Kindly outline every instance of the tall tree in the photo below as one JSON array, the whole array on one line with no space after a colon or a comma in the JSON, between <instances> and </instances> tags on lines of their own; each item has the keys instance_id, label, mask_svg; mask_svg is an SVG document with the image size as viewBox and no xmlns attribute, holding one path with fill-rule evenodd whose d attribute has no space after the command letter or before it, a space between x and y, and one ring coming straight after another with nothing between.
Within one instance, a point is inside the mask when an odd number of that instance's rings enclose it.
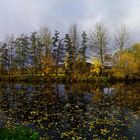
<instances>
[{"instance_id":1,"label":"tall tree","mask_svg":"<svg viewBox=\"0 0 140 140\"><path fill-rule=\"evenodd\" d=\"M74 25L70 26L69 32L69 36L70 35L73 46L73 47L75 51L75 60L78 54L79 44L79 35L78 28L76 24L72 24Z\"/></svg>"},{"instance_id":2,"label":"tall tree","mask_svg":"<svg viewBox=\"0 0 140 140\"><path fill-rule=\"evenodd\" d=\"M37 67L38 70L38 74L39 73L41 77L43 69L43 67L42 60L44 52L44 46L42 42L40 37L38 35L37 37L37 47L38 45L37 50L37 55L38 53L37 58L38 69Z\"/></svg>"},{"instance_id":3,"label":"tall tree","mask_svg":"<svg viewBox=\"0 0 140 140\"><path fill-rule=\"evenodd\" d=\"M42 27L39 32L39 36L41 40L43 45L44 45L44 53L46 56L51 54L52 50L52 44L51 46L52 42L52 38L51 33L47 27Z\"/></svg>"},{"instance_id":4,"label":"tall tree","mask_svg":"<svg viewBox=\"0 0 140 140\"><path fill-rule=\"evenodd\" d=\"M115 36L115 44L116 42L117 50L118 48L121 53L123 50L126 46L129 39L128 30L129 29L125 26L121 26L116 35Z\"/></svg>"},{"instance_id":5,"label":"tall tree","mask_svg":"<svg viewBox=\"0 0 140 140\"><path fill-rule=\"evenodd\" d=\"M37 36L37 32L33 32L31 35L30 40L30 44L31 42L30 47L30 53L31 57L32 71L33 76L35 77L37 73L38 67L38 47Z\"/></svg>"},{"instance_id":6,"label":"tall tree","mask_svg":"<svg viewBox=\"0 0 140 140\"><path fill-rule=\"evenodd\" d=\"M8 51L7 44L5 43L1 43L0 50L0 67L1 73L1 77L5 75L7 73L4 73L8 70L9 66L8 68L9 62Z\"/></svg>"},{"instance_id":7,"label":"tall tree","mask_svg":"<svg viewBox=\"0 0 140 140\"><path fill-rule=\"evenodd\" d=\"M64 46L63 39L60 39L59 34L58 30L57 32L56 30L55 32L52 43L53 47L53 48L52 52L53 50L53 55L56 65L56 73L58 76L58 70L59 64L63 62L64 60Z\"/></svg>"},{"instance_id":8,"label":"tall tree","mask_svg":"<svg viewBox=\"0 0 140 140\"><path fill-rule=\"evenodd\" d=\"M93 51L94 54L95 52L95 56L98 57L102 65L103 66L104 66L105 60L106 55L107 55L109 43L108 33L107 29L103 23L97 23L95 26L95 28L91 35L91 47Z\"/></svg>"},{"instance_id":9,"label":"tall tree","mask_svg":"<svg viewBox=\"0 0 140 140\"><path fill-rule=\"evenodd\" d=\"M81 63L80 68L82 72L85 72L86 70L86 66L87 56L86 52L87 54L87 42L88 40L86 32L84 31L81 36L82 37L81 46L79 50L79 54L78 52L79 56L79 58Z\"/></svg>"},{"instance_id":10,"label":"tall tree","mask_svg":"<svg viewBox=\"0 0 140 140\"><path fill-rule=\"evenodd\" d=\"M69 33L71 40L73 48L73 55L74 67L73 66L74 70L73 72L76 73L77 69L77 60L78 56L79 44L79 34L78 29L76 24L72 24L74 25L70 26Z\"/></svg>"},{"instance_id":11,"label":"tall tree","mask_svg":"<svg viewBox=\"0 0 140 140\"><path fill-rule=\"evenodd\" d=\"M54 64L54 62L52 54L52 38L51 33L47 27L44 27L40 29L39 34L43 47L42 62L42 66L44 74L46 75L48 74L50 69Z\"/></svg>"},{"instance_id":12,"label":"tall tree","mask_svg":"<svg viewBox=\"0 0 140 140\"><path fill-rule=\"evenodd\" d=\"M5 51L8 51L7 58L8 58L7 61L7 68L9 77L13 76L12 75L11 72L14 65L14 46L15 48L14 43L14 35L11 35L9 36L6 37L6 42L7 46L6 44L7 50Z\"/></svg>"},{"instance_id":13,"label":"tall tree","mask_svg":"<svg viewBox=\"0 0 140 140\"><path fill-rule=\"evenodd\" d=\"M67 66L66 69L66 73L71 75L72 74L74 73L75 67L75 49L73 45L72 41L69 35L70 34L66 34L65 38L66 52L65 65Z\"/></svg>"},{"instance_id":14,"label":"tall tree","mask_svg":"<svg viewBox=\"0 0 140 140\"><path fill-rule=\"evenodd\" d=\"M16 46L15 53L15 60L17 67L19 70L22 76L23 76L25 70L27 70L28 58L29 53L28 48L29 50L28 46L29 48L29 42L28 37L22 34L20 37L16 38L15 43L15 48Z\"/></svg>"}]
</instances>

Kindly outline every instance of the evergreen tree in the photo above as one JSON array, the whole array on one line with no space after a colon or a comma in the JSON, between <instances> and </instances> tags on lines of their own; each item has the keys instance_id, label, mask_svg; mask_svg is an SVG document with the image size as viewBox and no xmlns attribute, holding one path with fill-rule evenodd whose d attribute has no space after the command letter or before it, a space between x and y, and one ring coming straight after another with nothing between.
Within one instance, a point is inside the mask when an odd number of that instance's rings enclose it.
<instances>
[{"instance_id":1,"label":"evergreen tree","mask_svg":"<svg viewBox=\"0 0 140 140\"><path fill-rule=\"evenodd\" d=\"M13 67L14 69L14 58L15 54L14 49L15 48L14 43L14 36L13 35L11 36L7 36L6 41L6 45L5 46L6 48L5 49L7 56L5 60L7 60L6 64L7 62L7 69L9 78L11 78L12 74L12 72L11 74Z\"/></svg>"},{"instance_id":2,"label":"evergreen tree","mask_svg":"<svg viewBox=\"0 0 140 140\"><path fill-rule=\"evenodd\" d=\"M15 60L17 67L19 70L22 76L23 76L25 70L27 70L28 58L29 53L28 50L29 43L28 38L29 37L25 36L22 34L20 37L15 40L15 48L16 46L15 54L16 52L15 56Z\"/></svg>"},{"instance_id":3,"label":"evergreen tree","mask_svg":"<svg viewBox=\"0 0 140 140\"><path fill-rule=\"evenodd\" d=\"M80 61L80 68L82 72L85 72L86 70L86 63L87 57L86 53L87 49L87 34L84 32L83 31L81 38L82 36L81 48L79 50L79 57L78 57ZM78 61L78 60L77 59L77 61Z\"/></svg>"},{"instance_id":4,"label":"evergreen tree","mask_svg":"<svg viewBox=\"0 0 140 140\"><path fill-rule=\"evenodd\" d=\"M31 42L30 47L30 55L32 68L32 72L33 76L36 76L37 72L38 64L38 56L37 58L38 54L37 37L37 32L33 32L31 35L30 40L31 41L30 44Z\"/></svg>"},{"instance_id":5,"label":"evergreen tree","mask_svg":"<svg viewBox=\"0 0 140 140\"><path fill-rule=\"evenodd\" d=\"M66 34L65 38L66 52L66 57L65 61L66 59L65 64L67 66L66 69L66 73L69 74L73 74L75 69L75 51L74 47L72 43L72 41L69 35L70 34Z\"/></svg>"},{"instance_id":6,"label":"evergreen tree","mask_svg":"<svg viewBox=\"0 0 140 140\"><path fill-rule=\"evenodd\" d=\"M60 39L59 36L59 32L57 31L56 30L54 35L52 45L53 43L53 55L56 65L56 73L58 76L58 70L59 64L63 62L64 60L64 46L63 39Z\"/></svg>"},{"instance_id":7,"label":"evergreen tree","mask_svg":"<svg viewBox=\"0 0 140 140\"><path fill-rule=\"evenodd\" d=\"M8 70L9 60L8 55L8 51L7 44L6 43L2 43L1 45L0 52L0 67L1 73L1 77L7 73L4 73Z\"/></svg>"},{"instance_id":8,"label":"evergreen tree","mask_svg":"<svg viewBox=\"0 0 140 140\"><path fill-rule=\"evenodd\" d=\"M43 45L41 41L41 39L38 35L37 40L37 63L38 67L37 70L38 68L38 72L41 76L43 69L42 59L43 57Z\"/></svg>"},{"instance_id":9,"label":"evergreen tree","mask_svg":"<svg viewBox=\"0 0 140 140\"><path fill-rule=\"evenodd\" d=\"M73 74L76 75L77 75L77 69L78 71L77 62L78 57L79 43L79 36L78 29L76 24L72 24L74 25L70 26L69 34L71 39L72 44L73 48L72 46L73 50L73 63L74 61L73 66L74 64L73 69Z\"/></svg>"}]
</instances>

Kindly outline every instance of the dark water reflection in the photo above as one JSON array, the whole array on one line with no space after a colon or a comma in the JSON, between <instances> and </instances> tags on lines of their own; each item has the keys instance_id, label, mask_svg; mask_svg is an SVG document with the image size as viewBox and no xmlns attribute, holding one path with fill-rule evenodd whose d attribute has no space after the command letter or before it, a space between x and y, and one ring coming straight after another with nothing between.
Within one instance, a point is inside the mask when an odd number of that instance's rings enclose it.
<instances>
[{"instance_id":1,"label":"dark water reflection","mask_svg":"<svg viewBox=\"0 0 140 140\"><path fill-rule=\"evenodd\" d=\"M50 139L58 140L61 139L69 140L73 139L82 140L94 140L92 139L101 140L110 140L114 139L121 140L129 139L140 140L140 134L139 132L140 128L140 83L131 84L127 84L119 83L112 85L100 86L89 84L70 84L72 85L56 84L42 83L38 84L22 83L16 83L0 82L0 127L11 127L19 125L26 126L38 131L41 137L47 137Z\"/></svg>"}]
</instances>

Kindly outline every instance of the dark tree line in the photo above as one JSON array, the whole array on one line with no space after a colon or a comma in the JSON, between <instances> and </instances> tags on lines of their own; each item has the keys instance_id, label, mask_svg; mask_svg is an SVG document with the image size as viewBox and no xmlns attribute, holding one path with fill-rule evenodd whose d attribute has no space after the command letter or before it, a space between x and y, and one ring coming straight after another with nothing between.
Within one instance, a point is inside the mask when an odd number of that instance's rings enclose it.
<instances>
[{"instance_id":1,"label":"dark tree line","mask_svg":"<svg viewBox=\"0 0 140 140\"><path fill-rule=\"evenodd\" d=\"M100 61L102 70L106 64L106 62L111 61L111 57L113 53L111 51L111 40L110 35L106 26L101 23L97 23L94 28L91 32L89 36L85 31L80 34L78 30L77 25L75 24L71 26L69 31L64 37L56 30L53 35L51 33L48 28L43 28L38 32L34 32L27 36L23 34L15 38L12 36L8 38L3 42L1 42L0 47L0 72L1 76L8 76L10 77L15 75L18 76L23 76L29 74L35 77L37 75L46 75L52 73L58 75L59 73L59 66L63 67L63 73L66 73L68 75L72 75L77 76L77 74L83 74L88 71L87 64L88 60L92 58L96 58ZM126 27L121 27L121 29L116 33L115 40L117 48L115 49L121 53L126 46L128 39L128 33Z\"/></svg>"},{"instance_id":2,"label":"dark tree line","mask_svg":"<svg viewBox=\"0 0 140 140\"><path fill-rule=\"evenodd\" d=\"M37 74L43 74L41 73L48 74L50 69L50 71L54 69L55 69L55 73L58 74L58 69L59 65L64 65L65 62L65 72L71 74L75 72L77 68L77 59L79 55L80 57L80 61L84 63L83 65L85 65L86 59L86 48L87 48L86 44L87 40L86 38L87 36L85 32L83 33L82 38L82 42L80 48L79 47L77 27L76 25L72 26L71 26L69 34L66 34L64 38L60 38L60 33L57 31L54 32L54 35L51 35L51 34L47 28L43 28L40 32L34 32L29 36L23 34L15 39L13 36L8 38L5 42L1 42L0 47L0 65L1 75L7 75L10 77L15 74L18 75L22 75L30 73L34 76Z\"/></svg>"}]
</instances>

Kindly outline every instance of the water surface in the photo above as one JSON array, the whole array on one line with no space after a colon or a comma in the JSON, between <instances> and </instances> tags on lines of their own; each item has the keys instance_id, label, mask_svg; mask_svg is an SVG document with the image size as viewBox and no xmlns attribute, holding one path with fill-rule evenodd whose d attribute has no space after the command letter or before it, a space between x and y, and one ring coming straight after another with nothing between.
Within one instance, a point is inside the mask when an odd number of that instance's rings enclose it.
<instances>
[{"instance_id":1,"label":"water surface","mask_svg":"<svg viewBox=\"0 0 140 140\"><path fill-rule=\"evenodd\" d=\"M0 127L3 128L5 127L10 128L16 126L23 126L31 128L39 133L40 137L48 137L48 139L58 140L61 139L69 140L73 139L82 140L94 140L92 139L101 140L110 140L114 139L121 140L126 139L133 140L140 140L140 134L139 132L140 128L140 83L127 84L121 83L112 84L106 85L95 85L94 83L86 84L88 83L80 84L61 84L39 83L18 83L0 82Z\"/></svg>"}]
</instances>

